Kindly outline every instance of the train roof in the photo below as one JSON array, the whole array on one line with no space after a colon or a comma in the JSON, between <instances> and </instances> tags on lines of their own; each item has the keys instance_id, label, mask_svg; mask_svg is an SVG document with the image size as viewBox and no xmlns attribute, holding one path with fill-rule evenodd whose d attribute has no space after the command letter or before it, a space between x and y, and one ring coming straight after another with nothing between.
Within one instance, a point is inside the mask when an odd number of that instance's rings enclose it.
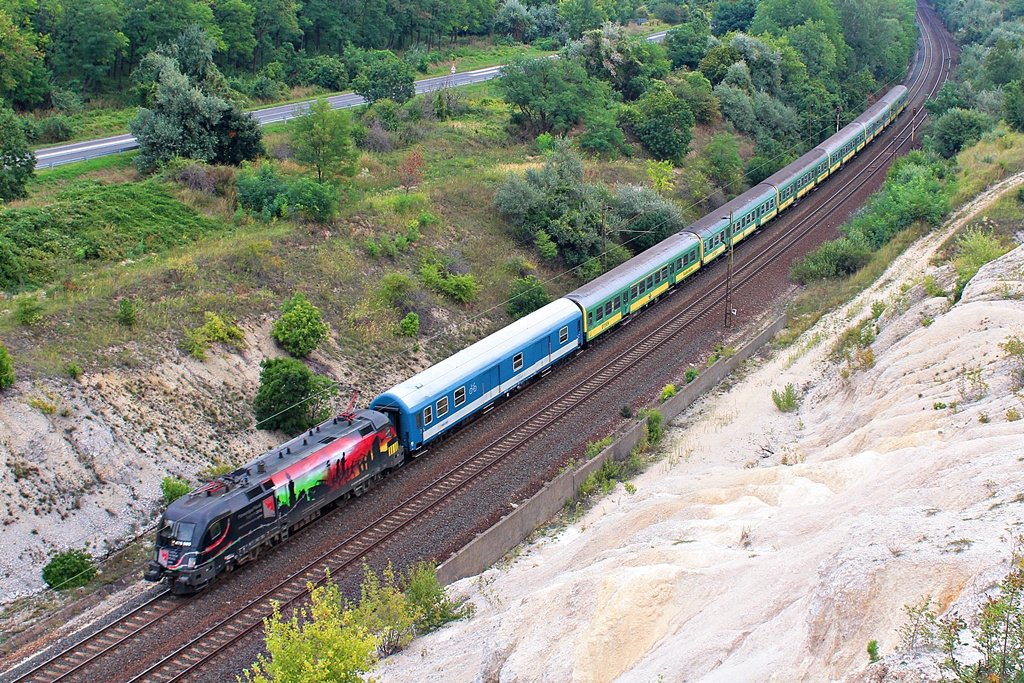
<instances>
[{"instance_id":1,"label":"train roof","mask_svg":"<svg viewBox=\"0 0 1024 683\"><path fill-rule=\"evenodd\" d=\"M175 521L201 521L226 512L233 512L245 506L251 500L246 494L266 483L273 477L305 458L325 448L344 449L348 442L356 441L366 435L380 430L390 422L386 416L373 410L357 410L342 416L336 416L276 447L234 470L219 477L171 503L164 514Z\"/></svg>"},{"instance_id":2,"label":"train roof","mask_svg":"<svg viewBox=\"0 0 1024 683\"><path fill-rule=\"evenodd\" d=\"M690 225L687 230L703 237L707 237L716 233L729 223L729 215L732 211L734 220L739 218L748 211L775 194L775 188L765 183L761 183L732 199Z\"/></svg>"},{"instance_id":3,"label":"train roof","mask_svg":"<svg viewBox=\"0 0 1024 683\"><path fill-rule=\"evenodd\" d=\"M887 115L891 106L891 102L881 98L869 107L851 122L851 124L862 124L866 125L883 115Z\"/></svg>"},{"instance_id":4,"label":"train roof","mask_svg":"<svg viewBox=\"0 0 1024 683\"><path fill-rule=\"evenodd\" d=\"M797 159L764 180L761 184L767 184L777 188L781 188L789 182L801 175L821 161L824 154L823 150L816 148L807 152Z\"/></svg>"},{"instance_id":5,"label":"train roof","mask_svg":"<svg viewBox=\"0 0 1024 683\"><path fill-rule=\"evenodd\" d=\"M682 253L691 246L697 246L698 240L690 233L680 232L669 237L566 295L567 299L579 302L585 308L589 308L619 291L626 289L635 282L665 262Z\"/></svg>"},{"instance_id":6,"label":"train roof","mask_svg":"<svg viewBox=\"0 0 1024 683\"><path fill-rule=\"evenodd\" d=\"M415 410L423 403L433 399L439 391L455 386L489 368L514 351L521 350L524 340L535 339L549 332L560 328L581 317L581 313L577 305L563 298L555 301L515 321L501 329L400 383L374 400L371 406L387 405L396 400L408 410Z\"/></svg>"}]
</instances>

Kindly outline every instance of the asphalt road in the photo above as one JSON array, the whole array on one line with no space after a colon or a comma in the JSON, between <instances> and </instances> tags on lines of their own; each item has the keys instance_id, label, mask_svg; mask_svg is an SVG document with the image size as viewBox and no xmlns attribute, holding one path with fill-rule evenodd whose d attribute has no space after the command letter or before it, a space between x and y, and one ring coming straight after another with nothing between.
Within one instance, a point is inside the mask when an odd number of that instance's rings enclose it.
<instances>
[{"instance_id":1,"label":"asphalt road","mask_svg":"<svg viewBox=\"0 0 1024 683\"><path fill-rule=\"evenodd\" d=\"M134 137L129 134L114 136L36 150L36 169L52 167L136 149L138 145ZM498 77L501 66L494 66L472 71L424 79L415 82L416 93L430 92L445 87L456 87L485 81ZM283 121L299 116L308 105L308 101L277 106L250 112L253 117L262 125ZM352 92L327 98L333 108L349 108L364 104L365 100ZM646 36L649 41L660 42L665 38L666 30Z\"/></svg>"}]
</instances>

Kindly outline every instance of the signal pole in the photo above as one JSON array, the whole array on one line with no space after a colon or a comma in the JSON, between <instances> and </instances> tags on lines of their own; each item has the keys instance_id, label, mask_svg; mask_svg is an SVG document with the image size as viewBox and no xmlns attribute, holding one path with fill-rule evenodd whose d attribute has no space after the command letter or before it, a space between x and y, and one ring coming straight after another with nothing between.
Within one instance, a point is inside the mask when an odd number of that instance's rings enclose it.
<instances>
[{"instance_id":1,"label":"signal pole","mask_svg":"<svg viewBox=\"0 0 1024 683\"><path fill-rule=\"evenodd\" d=\"M728 235L729 253L727 269L727 273L725 303L725 328L729 330L732 326L732 306L731 299L732 289L731 284L734 259L734 243L733 236L734 230L733 213L731 210L729 216Z\"/></svg>"}]
</instances>

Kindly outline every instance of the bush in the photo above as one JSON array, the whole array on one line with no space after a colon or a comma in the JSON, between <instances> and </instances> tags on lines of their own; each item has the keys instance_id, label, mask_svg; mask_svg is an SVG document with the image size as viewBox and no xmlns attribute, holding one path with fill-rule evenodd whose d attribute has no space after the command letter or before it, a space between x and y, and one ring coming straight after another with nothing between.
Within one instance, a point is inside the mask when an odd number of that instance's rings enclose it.
<instances>
[{"instance_id":1,"label":"bush","mask_svg":"<svg viewBox=\"0 0 1024 683\"><path fill-rule=\"evenodd\" d=\"M287 202L290 211L297 213L307 219L319 222L325 222L333 218L337 211L338 203L338 193L336 188L327 183L321 183L308 178L298 178L287 190Z\"/></svg>"},{"instance_id":2,"label":"bush","mask_svg":"<svg viewBox=\"0 0 1024 683\"><path fill-rule=\"evenodd\" d=\"M297 434L330 417L330 398L337 394L337 389L329 378L313 374L301 361L291 358L265 359L261 364L260 387L254 401L254 410L258 428L266 430L279 429L289 435Z\"/></svg>"},{"instance_id":3,"label":"bush","mask_svg":"<svg viewBox=\"0 0 1024 683\"><path fill-rule=\"evenodd\" d=\"M418 315L414 312L409 312L399 324L399 334L403 336L415 337L419 334L420 320Z\"/></svg>"},{"instance_id":4,"label":"bush","mask_svg":"<svg viewBox=\"0 0 1024 683\"><path fill-rule=\"evenodd\" d=\"M71 361L66 364L65 369L68 374L72 379L77 380L81 377L83 373L83 369L75 362Z\"/></svg>"},{"instance_id":5,"label":"bush","mask_svg":"<svg viewBox=\"0 0 1024 683\"><path fill-rule=\"evenodd\" d=\"M40 120L36 128L39 142L46 143L57 143L67 141L73 137L75 131L73 125L68 117L61 115L55 115Z\"/></svg>"},{"instance_id":6,"label":"bush","mask_svg":"<svg viewBox=\"0 0 1024 683\"><path fill-rule=\"evenodd\" d=\"M181 497L188 494L193 488L186 482L177 478L165 477L161 483L161 490L163 494L164 505L169 505L176 500Z\"/></svg>"},{"instance_id":7,"label":"bush","mask_svg":"<svg viewBox=\"0 0 1024 683\"><path fill-rule=\"evenodd\" d=\"M204 314L204 324L197 328L185 332L184 348L189 354L200 360L206 359L206 353L212 344L216 342L233 344L236 348L241 348L245 333L238 326L227 322L218 315L207 310Z\"/></svg>"},{"instance_id":8,"label":"bush","mask_svg":"<svg viewBox=\"0 0 1024 683\"><path fill-rule=\"evenodd\" d=\"M306 357L328 336L329 324L324 322L318 308L308 301L303 293L298 292L282 306L282 316L275 322L270 335L276 340L291 354L298 357Z\"/></svg>"},{"instance_id":9,"label":"bush","mask_svg":"<svg viewBox=\"0 0 1024 683\"><path fill-rule=\"evenodd\" d=\"M43 306L38 297L32 294L26 294L16 298L14 314L14 318L17 323L23 326L29 326L34 325L41 321L43 316Z\"/></svg>"},{"instance_id":10,"label":"bush","mask_svg":"<svg viewBox=\"0 0 1024 683\"><path fill-rule=\"evenodd\" d=\"M534 243L542 257L548 260L552 260L558 257L558 247L544 230L538 230L535 234Z\"/></svg>"},{"instance_id":11,"label":"bush","mask_svg":"<svg viewBox=\"0 0 1024 683\"><path fill-rule=\"evenodd\" d=\"M646 413L648 443L652 446L656 445L661 441L664 432L663 417L660 411L656 410L651 410Z\"/></svg>"},{"instance_id":12,"label":"bush","mask_svg":"<svg viewBox=\"0 0 1024 683\"><path fill-rule=\"evenodd\" d=\"M936 152L946 158L950 158L958 153L963 148L980 139L982 134L992 128L992 120L984 114L974 111L954 107L938 118L934 125L933 137L932 142Z\"/></svg>"},{"instance_id":13,"label":"bush","mask_svg":"<svg viewBox=\"0 0 1024 683\"><path fill-rule=\"evenodd\" d=\"M138 306L137 302L132 299L126 298L122 298L119 303L117 318L118 323L127 327L133 327L137 322Z\"/></svg>"},{"instance_id":14,"label":"bush","mask_svg":"<svg viewBox=\"0 0 1024 683\"><path fill-rule=\"evenodd\" d=\"M455 601L449 596L446 588L439 583L436 574L436 566L432 563L420 561L413 565L408 571L405 582L405 594L417 617L415 621L416 631L422 634L437 629L447 623L470 617L476 609L472 603Z\"/></svg>"},{"instance_id":15,"label":"bush","mask_svg":"<svg viewBox=\"0 0 1024 683\"><path fill-rule=\"evenodd\" d=\"M452 273L444 266L435 260L426 259L421 266L419 274L422 281L427 287L460 303L468 303L476 298L480 288L472 274L459 275Z\"/></svg>"},{"instance_id":16,"label":"bush","mask_svg":"<svg viewBox=\"0 0 1024 683\"><path fill-rule=\"evenodd\" d=\"M801 259L795 262L791 269L790 274L794 279L805 285L813 281L827 279L836 279L856 272L870 261L871 252L867 244L861 240L844 237L827 241Z\"/></svg>"},{"instance_id":17,"label":"bush","mask_svg":"<svg viewBox=\"0 0 1024 683\"><path fill-rule=\"evenodd\" d=\"M364 563L364 579L362 583L360 601L356 611L358 621L372 634L376 636L378 653L382 656L387 656L400 650L414 637L417 624L423 617L400 588L393 568L389 561L380 578Z\"/></svg>"},{"instance_id":18,"label":"bush","mask_svg":"<svg viewBox=\"0 0 1024 683\"><path fill-rule=\"evenodd\" d=\"M534 275L530 275L525 278L516 278L505 309L513 319L518 319L544 306L550 302L551 298L544 289L543 285Z\"/></svg>"},{"instance_id":19,"label":"bush","mask_svg":"<svg viewBox=\"0 0 1024 683\"><path fill-rule=\"evenodd\" d=\"M83 550L71 549L54 556L42 571L42 578L51 589L62 590L74 588L86 585L97 573L91 557Z\"/></svg>"},{"instance_id":20,"label":"bush","mask_svg":"<svg viewBox=\"0 0 1024 683\"><path fill-rule=\"evenodd\" d=\"M772 391L772 399L777 408L783 413L795 411L799 404L799 395L793 383L787 384L782 392L775 390Z\"/></svg>"},{"instance_id":21,"label":"bush","mask_svg":"<svg viewBox=\"0 0 1024 683\"><path fill-rule=\"evenodd\" d=\"M288 189L287 183L279 176L271 164L262 164L255 170L247 169L239 175L236 185L239 205L249 214L261 216L266 219L282 215L282 210L286 202L285 196Z\"/></svg>"},{"instance_id":22,"label":"bush","mask_svg":"<svg viewBox=\"0 0 1024 683\"><path fill-rule=\"evenodd\" d=\"M660 400L663 403L676 395L676 388L674 384L667 384L663 389L661 393Z\"/></svg>"},{"instance_id":23,"label":"bush","mask_svg":"<svg viewBox=\"0 0 1024 683\"><path fill-rule=\"evenodd\" d=\"M963 234L957 237L956 244L957 255L953 261L958 274L954 295L954 300L959 300L965 287L983 265L1006 253L1007 249L1003 247L997 239L990 234L978 228L970 228Z\"/></svg>"},{"instance_id":24,"label":"bush","mask_svg":"<svg viewBox=\"0 0 1024 683\"><path fill-rule=\"evenodd\" d=\"M685 379L686 383L690 383L696 379L699 375L699 371L694 368L688 368L685 373Z\"/></svg>"},{"instance_id":25,"label":"bush","mask_svg":"<svg viewBox=\"0 0 1024 683\"><path fill-rule=\"evenodd\" d=\"M6 346L0 341L0 390L12 386L15 381L15 377L13 369L13 362Z\"/></svg>"}]
</instances>

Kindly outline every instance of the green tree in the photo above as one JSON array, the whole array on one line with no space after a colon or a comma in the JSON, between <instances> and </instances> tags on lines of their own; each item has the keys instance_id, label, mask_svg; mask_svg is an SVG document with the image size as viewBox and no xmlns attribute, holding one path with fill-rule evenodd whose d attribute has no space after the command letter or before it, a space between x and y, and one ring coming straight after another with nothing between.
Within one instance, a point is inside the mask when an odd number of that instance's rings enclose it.
<instances>
[{"instance_id":1,"label":"green tree","mask_svg":"<svg viewBox=\"0 0 1024 683\"><path fill-rule=\"evenodd\" d=\"M369 566L364 564L364 579L361 585L361 595L359 605L355 612L357 619L376 639L377 652L382 656L387 656L398 651L414 637L416 624L422 616L401 589L390 561L380 577Z\"/></svg>"},{"instance_id":2,"label":"green tree","mask_svg":"<svg viewBox=\"0 0 1024 683\"><path fill-rule=\"evenodd\" d=\"M17 117L11 109L0 105L0 202L20 198L26 195L25 186L29 179L33 176L36 160L26 141Z\"/></svg>"},{"instance_id":3,"label":"green tree","mask_svg":"<svg viewBox=\"0 0 1024 683\"><path fill-rule=\"evenodd\" d=\"M84 90L95 89L96 85L111 74L118 57L127 45L128 39L122 32L123 18L118 6L111 0L84 0L72 2L61 0L44 0L40 4L40 20L45 22L51 45L49 61L55 76L62 81L80 81Z\"/></svg>"},{"instance_id":4,"label":"green tree","mask_svg":"<svg viewBox=\"0 0 1024 683\"><path fill-rule=\"evenodd\" d=\"M289 435L297 434L330 417L330 397L336 394L337 390L329 378L313 374L301 361L291 358L278 358L261 361L261 384L254 401L254 410L258 428L266 430L279 429Z\"/></svg>"},{"instance_id":5,"label":"green tree","mask_svg":"<svg viewBox=\"0 0 1024 683\"><path fill-rule=\"evenodd\" d=\"M83 550L71 549L53 556L42 572L42 578L51 589L62 590L74 588L86 585L96 574L96 570L92 557Z\"/></svg>"},{"instance_id":6,"label":"green tree","mask_svg":"<svg viewBox=\"0 0 1024 683\"><path fill-rule=\"evenodd\" d=\"M367 629L353 610L348 609L337 585L329 580L323 586L309 584L310 600L308 606L298 608L290 620L284 620L278 604L274 603L272 616L265 620L265 635L267 655L260 654L250 669L244 671L245 683L362 683L362 675L372 671L377 661L375 637Z\"/></svg>"},{"instance_id":7,"label":"green tree","mask_svg":"<svg viewBox=\"0 0 1024 683\"><path fill-rule=\"evenodd\" d=\"M299 26L297 13L300 6L295 0L248 0L254 11L253 30L256 43L253 61L253 69L257 70L274 61L285 46L301 38L302 32Z\"/></svg>"},{"instance_id":8,"label":"green tree","mask_svg":"<svg viewBox=\"0 0 1024 683\"><path fill-rule=\"evenodd\" d=\"M675 68L685 67L695 70L706 54L708 46L708 39L711 35L709 22L706 14L701 10L696 10L691 13L689 22L675 27L667 33L664 42L668 57Z\"/></svg>"},{"instance_id":9,"label":"green tree","mask_svg":"<svg viewBox=\"0 0 1024 683\"><path fill-rule=\"evenodd\" d=\"M677 205L663 197L649 186L621 184L616 186L609 217L609 225L620 234L625 243L634 254L648 249L671 235L685 228L686 224Z\"/></svg>"},{"instance_id":10,"label":"green tree","mask_svg":"<svg viewBox=\"0 0 1024 683\"><path fill-rule=\"evenodd\" d=\"M654 157L661 160L670 160L677 163L686 155L694 126L694 118L685 102L674 95L662 81L656 81L644 95L633 105L623 109L623 120L647 151Z\"/></svg>"},{"instance_id":11,"label":"green tree","mask_svg":"<svg viewBox=\"0 0 1024 683\"><path fill-rule=\"evenodd\" d=\"M1006 38L1001 36L997 40L995 46L986 54L984 64L985 72L991 82L996 86L1004 85L1012 81L1024 78L1024 58L1020 55L1020 50L1010 43Z\"/></svg>"},{"instance_id":12,"label":"green tree","mask_svg":"<svg viewBox=\"0 0 1024 683\"><path fill-rule=\"evenodd\" d=\"M594 108L610 108L610 89L606 83L590 77L579 63L568 59L530 59L519 56L501 69L501 76L497 84L505 100L512 109L512 124L522 128L534 135L545 133L564 133L577 124Z\"/></svg>"},{"instance_id":13,"label":"green tree","mask_svg":"<svg viewBox=\"0 0 1024 683\"><path fill-rule=\"evenodd\" d=\"M627 101L634 101L647 89L653 79L663 78L669 71L669 62L665 59L663 47L642 38L634 38L627 36L622 28L608 26L604 28L587 31L581 40L573 44L568 52L569 56L580 63L591 77L605 81Z\"/></svg>"},{"instance_id":14,"label":"green tree","mask_svg":"<svg viewBox=\"0 0 1024 683\"><path fill-rule=\"evenodd\" d=\"M658 162L649 159L646 164L646 171L648 178L652 181L652 186L657 193L664 193L670 190L674 187L673 176L673 167L670 161L664 161Z\"/></svg>"},{"instance_id":15,"label":"green tree","mask_svg":"<svg viewBox=\"0 0 1024 683\"><path fill-rule=\"evenodd\" d=\"M506 307L506 311L514 319L520 318L550 303L551 298L544 289L543 285L533 274L523 278L517 278L514 282Z\"/></svg>"},{"instance_id":16,"label":"green tree","mask_svg":"<svg viewBox=\"0 0 1024 683\"><path fill-rule=\"evenodd\" d=\"M329 333L329 324L324 321L318 308L307 300L303 292L298 292L282 305L282 315L274 324L271 334L289 353L299 357L307 357Z\"/></svg>"},{"instance_id":17,"label":"green tree","mask_svg":"<svg viewBox=\"0 0 1024 683\"><path fill-rule=\"evenodd\" d=\"M729 43L723 42L708 49L698 66L699 70L712 84L717 85L726 75L730 66L741 60L739 52Z\"/></svg>"},{"instance_id":18,"label":"green tree","mask_svg":"<svg viewBox=\"0 0 1024 683\"><path fill-rule=\"evenodd\" d=\"M147 171L175 156L217 163L235 163L258 156L263 150L260 128L253 118L214 92L222 78L211 57L216 43L202 31L189 30L179 36L179 42L158 53L150 53L134 77L144 86L152 80L152 108L140 108L137 116L128 124L139 143L140 151L135 163Z\"/></svg>"},{"instance_id":19,"label":"green tree","mask_svg":"<svg viewBox=\"0 0 1024 683\"><path fill-rule=\"evenodd\" d=\"M967 145L978 140L984 132L991 128L992 122L986 115L976 111L953 108L941 116L935 123L933 133L933 144L936 152L947 158L951 158Z\"/></svg>"},{"instance_id":20,"label":"green tree","mask_svg":"<svg viewBox=\"0 0 1024 683\"><path fill-rule=\"evenodd\" d=\"M217 0L213 5L213 10L216 20L222 31L222 46L221 51L223 62L226 66L235 67L247 66L251 63L256 45L253 22L255 15L253 8L242 0Z\"/></svg>"},{"instance_id":21,"label":"green tree","mask_svg":"<svg viewBox=\"0 0 1024 683\"><path fill-rule=\"evenodd\" d=\"M701 152L702 161L705 172L711 180L728 194L737 194L741 188L743 163L738 151L738 145L735 137L727 132L713 137Z\"/></svg>"},{"instance_id":22,"label":"green tree","mask_svg":"<svg viewBox=\"0 0 1024 683\"><path fill-rule=\"evenodd\" d=\"M607 12L592 0L560 0L558 4L559 13L565 22L567 31L571 38L578 39L584 32L598 27L608 20Z\"/></svg>"},{"instance_id":23,"label":"green tree","mask_svg":"<svg viewBox=\"0 0 1024 683\"><path fill-rule=\"evenodd\" d=\"M715 97L711 83L699 70L692 72L681 72L667 79L666 82L674 94L685 102L693 115L696 122L703 123L711 123L718 119L720 112L718 99Z\"/></svg>"},{"instance_id":24,"label":"green tree","mask_svg":"<svg viewBox=\"0 0 1024 683\"><path fill-rule=\"evenodd\" d=\"M1014 81L1007 84L1003 90L1003 98L1004 118L1008 125L1015 131L1024 131L1024 82L1020 81Z\"/></svg>"},{"instance_id":25,"label":"green tree","mask_svg":"<svg viewBox=\"0 0 1024 683\"><path fill-rule=\"evenodd\" d=\"M414 85L415 75L412 67L389 51L374 51L368 58L368 62L353 81L353 91L371 103L386 98L402 104L412 98L415 93Z\"/></svg>"},{"instance_id":26,"label":"green tree","mask_svg":"<svg viewBox=\"0 0 1024 683\"><path fill-rule=\"evenodd\" d=\"M722 36L734 31L746 31L754 17L757 6L756 0L720 0L715 6L711 22L714 35Z\"/></svg>"},{"instance_id":27,"label":"green tree","mask_svg":"<svg viewBox=\"0 0 1024 683\"><path fill-rule=\"evenodd\" d=\"M15 381L15 377L12 360L8 350L4 344L0 341L0 390L4 389L13 385Z\"/></svg>"},{"instance_id":28,"label":"green tree","mask_svg":"<svg viewBox=\"0 0 1024 683\"><path fill-rule=\"evenodd\" d=\"M30 26L20 26L7 11L7 7L0 6L0 104L5 102L25 106L39 104L46 96L49 90L48 82L49 76L44 64L44 57L40 43L46 39L32 31Z\"/></svg>"}]
</instances>

